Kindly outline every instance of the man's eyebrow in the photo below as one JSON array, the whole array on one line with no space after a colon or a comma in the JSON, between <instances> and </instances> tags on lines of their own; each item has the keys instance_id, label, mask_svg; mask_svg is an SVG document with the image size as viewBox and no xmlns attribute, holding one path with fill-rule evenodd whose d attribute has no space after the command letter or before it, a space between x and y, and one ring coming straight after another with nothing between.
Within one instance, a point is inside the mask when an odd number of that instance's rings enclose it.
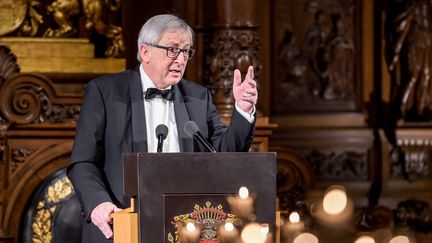
<instances>
[{"instance_id":1,"label":"man's eyebrow","mask_svg":"<svg viewBox=\"0 0 432 243\"><path fill-rule=\"evenodd\" d=\"M163 44L168 47L178 47L178 49L181 43L169 42L167 44ZM184 49L189 49L191 48L191 44L186 44L185 47L181 48Z\"/></svg>"}]
</instances>

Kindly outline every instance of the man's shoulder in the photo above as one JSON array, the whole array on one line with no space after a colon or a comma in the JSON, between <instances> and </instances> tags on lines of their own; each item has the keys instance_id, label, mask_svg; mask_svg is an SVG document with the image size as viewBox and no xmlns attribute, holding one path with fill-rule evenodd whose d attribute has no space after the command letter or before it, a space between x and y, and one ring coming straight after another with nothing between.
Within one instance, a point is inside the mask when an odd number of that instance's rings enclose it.
<instances>
[{"instance_id":1,"label":"man's shoulder","mask_svg":"<svg viewBox=\"0 0 432 243\"><path fill-rule=\"evenodd\" d=\"M101 76L94 79L90 81L87 85L86 89L94 89L99 90L103 97L114 97L123 96L125 97L130 95L130 91L131 79L137 79L139 83L139 74L132 69L121 72L112 74L110 74ZM138 75L137 77L134 76Z\"/></svg>"},{"instance_id":2,"label":"man's shoulder","mask_svg":"<svg viewBox=\"0 0 432 243\"><path fill-rule=\"evenodd\" d=\"M178 86L181 89L187 93L207 93L208 89L205 87L195 82L189 80L183 79L182 79Z\"/></svg>"},{"instance_id":3,"label":"man's shoulder","mask_svg":"<svg viewBox=\"0 0 432 243\"><path fill-rule=\"evenodd\" d=\"M94 79L89 82L89 84L92 83L100 87L124 86L129 83L129 79L130 81L131 74L134 70L129 69L118 73L103 75Z\"/></svg>"}]
</instances>

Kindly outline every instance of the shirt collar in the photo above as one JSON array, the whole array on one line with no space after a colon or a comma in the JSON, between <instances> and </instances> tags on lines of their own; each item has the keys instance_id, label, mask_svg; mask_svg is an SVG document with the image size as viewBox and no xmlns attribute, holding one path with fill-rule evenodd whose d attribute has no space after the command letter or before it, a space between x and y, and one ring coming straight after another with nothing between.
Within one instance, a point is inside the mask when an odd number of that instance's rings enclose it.
<instances>
[{"instance_id":1,"label":"shirt collar","mask_svg":"<svg viewBox=\"0 0 432 243\"><path fill-rule=\"evenodd\" d=\"M144 91L145 91L149 88L157 88L153 81L150 78L146 73L143 68L143 66L141 63L139 69L140 72L141 82L143 90ZM168 86L168 87L164 89L170 89L171 87L172 86Z\"/></svg>"}]
</instances>

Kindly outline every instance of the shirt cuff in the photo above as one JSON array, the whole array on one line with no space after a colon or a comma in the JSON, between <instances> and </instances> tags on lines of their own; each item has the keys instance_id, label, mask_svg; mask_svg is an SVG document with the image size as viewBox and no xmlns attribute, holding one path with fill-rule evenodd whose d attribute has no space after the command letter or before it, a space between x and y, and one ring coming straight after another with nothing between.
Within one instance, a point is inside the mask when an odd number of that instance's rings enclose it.
<instances>
[{"instance_id":1,"label":"shirt cuff","mask_svg":"<svg viewBox=\"0 0 432 243\"><path fill-rule=\"evenodd\" d=\"M235 107L238 112L250 123L253 123L255 119L255 114L256 110L254 105L251 115L241 109L235 102Z\"/></svg>"}]
</instances>

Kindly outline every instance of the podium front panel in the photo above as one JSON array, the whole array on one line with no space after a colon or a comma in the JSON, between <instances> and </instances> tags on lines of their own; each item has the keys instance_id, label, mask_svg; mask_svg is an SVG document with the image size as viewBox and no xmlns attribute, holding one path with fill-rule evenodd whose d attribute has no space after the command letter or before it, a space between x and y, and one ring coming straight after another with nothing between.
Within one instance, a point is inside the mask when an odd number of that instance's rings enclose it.
<instances>
[{"instance_id":1,"label":"podium front panel","mask_svg":"<svg viewBox=\"0 0 432 243\"><path fill-rule=\"evenodd\" d=\"M256 222L268 224L273 231L275 224L276 184L276 153L143 153L126 155L124 160L137 160L137 184L140 237L140 243L167 242L169 218L171 214L192 213L194 205L201 206L209 201L220 201L225 212L229 213L228 205L223 201L227 197L237 194L240 186L246 186L254 199Z\"/></svg>"}]
</instances>

